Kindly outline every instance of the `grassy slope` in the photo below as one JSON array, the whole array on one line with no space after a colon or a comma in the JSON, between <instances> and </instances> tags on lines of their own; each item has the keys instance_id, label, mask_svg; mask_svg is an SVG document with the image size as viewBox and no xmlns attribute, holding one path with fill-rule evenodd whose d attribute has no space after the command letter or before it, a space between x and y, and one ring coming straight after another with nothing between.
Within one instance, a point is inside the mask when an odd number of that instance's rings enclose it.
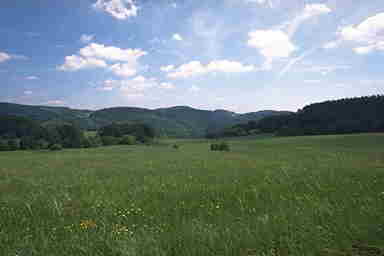
<instances>
[{"instance_id":1,"label":"grassy slope","mask_svg":"<svg viewBox=\"0 0 384 256\"><path fill-rule=\"evenodd\" d=\"M136 146L75 150L68 150L61 152L0 152L0 255L177 255L317 255L326 248L343 252L355 244L381 244L384 238L384 134L369 135L327 136L231 141L232 153L209 152L209 144L203 140L196 142L181 141L181 148Z\"/></svg>"}]
</instances>

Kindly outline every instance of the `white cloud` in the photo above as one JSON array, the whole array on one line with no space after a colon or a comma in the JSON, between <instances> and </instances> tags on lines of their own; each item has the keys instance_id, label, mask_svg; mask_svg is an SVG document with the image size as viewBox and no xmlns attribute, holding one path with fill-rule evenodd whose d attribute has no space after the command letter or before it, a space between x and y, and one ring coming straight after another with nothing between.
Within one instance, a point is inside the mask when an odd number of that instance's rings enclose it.
<instances>
[{"instance_id":1,"label":"white cloud","mask_svg":"<svg viewBox=\"0 0 384 256\"><path fill-rule=\"evenodd\" d=\"M174 34L173 34L172 38L177 41L183 41L183 37L180 35L176 33Z\"/></svg>"},{"instance_id":2,"label":"white cloud","mask_svg":"<svg viewBox=\"0 0 384 256\"><path fill-rule=\"evenodd\" d=\"M303 18L309 18L329 13L333 11L326 5L324 4L307 4L304 9L303 14L302 13Z\"/></svg>"},{"instance_id":3,"label":"white cloud","mask_svg":"<svg viewBox=\"0 0 384 256\"><path fill-rule=\"evenodd\" d=\"M167 65L169 66L164 66L160 67L160 70L164 72L168 72L174 70L175 68L175 66L173 65Z\"/></svg>"},{"instance_id":4,"label":"white cloud","mask_svg":"<svg viewBox=\"0 0 384 256\"><path fill-rule=\"evenodd\" d=\"M323 47L325 49L333 49L339 47L340 43L341 45L341 40L334 40L336 41L331 41L324 44Z\"/></svg>"},{"instance_id":5,"label":"white cloud","mask_svg":"<svg viewBox=\"0 0 384 256\"><path fill-rule=\"evenodd\" d=\"M159 85L155 78L147 78L142 76L138 76L132 79L118 80L105 80L103 83L102 87L98 88L97 89L97 90L106 91L110 91L115 89L119 90L125 94L136 94L140 93L141 94L145 91L150 88L156 87Z\"/></svg>"},{"instance_id":6,"label":"white cloud","mask_svg":"<svg viewBox=\"0 0 384 256\"><path fill-rule=\"evenodd\" d=\"M10 60L12 57L8 54L4 52L0 52L0 63L3 62Z\"/></svg>"},{"instance_id":7,"label":"white cloud","mask_svg":"<svg viewBox=\"0 0 384 256\"><path fill-rule=\"evenodd\" d=\"M94 38L96 36L92 35L82 34L84 35L81 35L80 41L85 44L91 42Z\"/></svg>"},{"instance_id":8,"label":"white cloud","mask_svg":"<svg viewBox=\"0 0 384 256\"><path fill-rule=\"evenodd\" d=\"M28 76L24 79L29 80L38 80L39 78L35 76Z\"/></svg>"},{"instance_id":9,"label":"white cloud","mask_svg":"<svg viewBox=\"0 0 384 256\"><path fill-rule=\"evenodd\" d=\"M284 57L288 57L296 50L296 46L292 43L290 39L286 33L280 30L256 30L251 32L247 35L249 35L248 46L258 49L261 54L268 59L280 58Z\"/></svg>"},{"instance_id":10,"label":"white cloud","mask_svg":"<svg viewBox=\"0 0 384 256\"><path fill-rule=\"evenodd\" d=\"M357 47L353 49L354 52L358 54L363 55L371 53L374 49L374 47L370 46L367 46L363 47Z\"/></svg>"},{"instance_id":11,"label":"white cloud","mask_svg":"<svg viewBox=\"0 0 384 256\"><path fill-rule=\"evenodd\" d=\"M384 41L382 41L371 45L359 47L354 48L353 50L358 54L368 54L374 51L384 51Z\"/></svg>"},{"instance_id":12,"label":"white cloud","mask_svg":"<svg viewBox=\"0 0 384 256\"><path fill-rule=\"evenodd\" d=\"M350 65L330 65L326 66L316 66L304 67L299 69L300 72L312 72L321 73L322 75L326 75L329 73L339 70L348 70L352 68Z\"/></svg>"},{"instance_id":13,"label":"white cloud","mask_svg":"<svg viewBox=\"0 0 384 256\"><path fill-rule=\"evenodd\" d=\"M65 62L62 66L58 67L59 70L68 71L72 71L89 68L106 68L111 71L116 75L126 77L135 75L139 66L138 62L139 58L147 54L146 52L139 49L122 49L117 47L111 46L105 46L101 44L92 43L84 47L79 50L79 55L73 55L65 57ZM116 63L109 64L106 62L120 62Z\"/></svg>"},{"instance_id":14,"label":"white cloud","mask_svg":"<svg viewBox=\"0 0 384 256\"><path fill-rule=\"evenodd\" d=\"M198 75L202 75L214 72L233 73L248 72L252 71L256 68L252 65L246 66L239 62L234 61L222 60L216 60L211 62L206 65L201 64L199 61L192 61L172 70L172 72L168 73L168 77L173 78L186 78Z\"/></svg>"},{"instance_id":15,"label":"white cloud","mask_svg":"<svg viewBox=\"0 0 384 256\"><path fill-rule=\"evenodd\" d=\"M163 82L159 84L159 88L164 89L173 89L176 87L171 83L167 82Z\"/></svg>"},{"instance_id":16,"label":"white cloud","mask_svg":"<svg viewBox=\"0 0 384 256\"><path fill-rule=\"evenodd\" d=\"M285 24L285 30L289 37L292 37L296 32L303 22L304 22L315 17L330 13L332 11L327 5L323 4L319 4L313 3L315 4L306 4L304 8L301 12L301 13L297 15L294 19L290 21Z\"/></svg>"},{"instance_id":17,"label":"white cloud","mask_svg":"<svg viewBox=\"0 0 384 256\"><path fill-rule=\"evenodd\" d=\"M93 58L85 58L74 55L70 55L72 56L66 56L65 59L65 63L57 68L60 70L65 71L74 71L82 69L97 68L103 68L107 67L107 65L105 61L99 59Z\"/></svg>"},{"instance_id":18,"label":"white cloud","mask_svg":"<svg viewBox=\"0 0 384 256\"><path fill-rule=\"evenodd\" d=\"M246 3L256 3L260 5L265 5L269 4L267 5L271 8L274 8L275 5L274 4L272 1L273 0L245 0Z\"/></svg>"},{"instance_id":19,"label":"white cloud","mask_svg":"<svg viewBox=\"0 0 384 256\"><path fill-rule=\"evenodd\" d=\"M65 102L61 100L50 100L48 101L44 104L53 105L61 105L65 104Z\"/></svg>"},{"instance_id":20,"label":"white cloud","mask_svg":"<svg viewBox=\"0 0 384 256\"><path fill-rule=\"evenodd\" d=\"M342 40L349 41L357 44L361 46L358 46L353 49L355 53L360 54L366 54L370 53L374 51L384 51L384 13L380 13L376 15L368 18L358 25L354 26L348 26L341 28L339 34Z\"/></svg>"},{"instance_id":21,"label":"white cloud","mask_svg":"<svg viewBox=\"0 0 384 256\"><path fill-rule=\"evenodd\" d=\"M122 49L117 47L111 46L107 46L100 44L92 43L87 46L81 49L80 49L79 53L84 57L90 58L91 57L95 58L99 58L111 61L115 61L132 62L136 61L139 58L147 54L146 52L139 49Z\"/></svg>"},{"instance_id":22,"label":"white cloud","mask_svg":"<svg viewBox=\"0 0 384 256\"><path fill-rule=\"evenodd\" d=\"M111 66L110 69L114 74L118 76L127 77L135 75L137 73L136 66L137 65L132 65L132 63L118 63Z\"/></svg>"},{"instance_id":23,"label":"white cloud","mask_svg":"<svg viewBox=\"0 0 384 256\"><path fill-rule=\"evenodd\" d=\"M28 60L29 58L23 55L13 54L9 54L5 52L0 52L0 63L3 62L4 62L8 61L12 59L21 60Z\"/></svg>"},{"instance_id":24,"label":"white cloud","mask_svg":"<svg viewBox=\"0 0 384 256\"><path fill-rule=\"evenodd\" d=\"M371 17L370 17L357 26L347 26L341 29L340 33L343 39L353 41L361 42L365 43L376 42L380 39L383 39L384 25L384 13L380 13L376 15Z\"/></svg>"},{"instance_id":25,"label":"white cloud","mask_svg":"<svg viewBox=\"0 0 384 256\"><path fill-rule=\"evenodd\" d=\"M199 86L193 85L187 90L192 93L196 93L202 90L198 87Z\"/></svg>"},{"instance_id":26,"label":"white cloud","mask_svg":"<svg viewBox=\"0 0 384 256\"><path fill-rule=\"evenodd\" d=\"M156 78L147 78L143 76L137 76L131 79L117 80L110 79L103 82L101 87L96 88L97 90L102 91L107 91L118 90L125 95L130 96L143 96L146 91L150 89L162 89L169 90L175 88L174 84L167 82L158 82Z\"/></svg>"},{"instance_id":27,"label":"white cloud","mask_svg":"<svg viewBox=\"0 0 384 256\"><path fill-rule=\"evenodd\" d=\"M137 16L138 8L133 1L134 0L97 0L97 2L93 4L94 9L95 8L106 12L113 16L114 18L122 20L127 19L127 18Z\"/></svg>"},{"instance_id":28,"label":"white cloud","mask_svg":"<svg viewBox=\"0 0 384 256\"><path fill-rule=\"evenodd\" d=\"M23 92L25 95L31 95L33 92L29 90L27 90Z\"/></svg>"}]
</instances>

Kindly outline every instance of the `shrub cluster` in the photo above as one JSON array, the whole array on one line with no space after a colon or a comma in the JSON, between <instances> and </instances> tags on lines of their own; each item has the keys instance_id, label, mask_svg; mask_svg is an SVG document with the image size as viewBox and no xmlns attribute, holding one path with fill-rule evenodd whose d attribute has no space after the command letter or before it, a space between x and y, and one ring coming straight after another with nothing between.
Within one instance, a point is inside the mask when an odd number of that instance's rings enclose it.
<instances>
[{"instance_id":1,"label":"shrub cluster","mask_svg":"<svg viewBox=\"0 0 384 256\"><path fill-rule=\"evenodd\" d=\"M213 151L230 151L230 149L229 145L225 142L220 142L222 143L211 144L210 148L212 152Z\"/></svg>"},{"instance_id":2,"label":"shrub cluster","mask_svg":"<svg viewBox=\"0 0 384 256\"><path fill-rule=\"evenodd\" d=\"M155 135L152 128L144 124L114 124L101 128L96 135L88 136L76 126L69 123L62 122L48 125L42 125L32 120L26 118L14 116L0 116L0 151L29 150L38 150L42 149L57 150L64 148L87 148L114 145L131 145L141 143L148 145L152 143Z\"/></svg>"}]
</instances>

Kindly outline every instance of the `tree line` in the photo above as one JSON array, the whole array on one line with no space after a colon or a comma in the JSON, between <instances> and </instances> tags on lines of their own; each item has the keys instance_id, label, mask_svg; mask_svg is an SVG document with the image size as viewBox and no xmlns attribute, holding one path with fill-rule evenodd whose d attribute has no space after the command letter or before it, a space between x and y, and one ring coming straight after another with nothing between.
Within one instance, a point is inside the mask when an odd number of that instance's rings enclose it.
<instances>
[{"instance_id":1,"label":"tree line","mask_svg":"<svg viewBox=\"0 0 384 256\"><path fill-rule=\"evenodd\" d=\"M89 135L74 124L64 122L46 126L42 125L36 121L27 118L15 116L0 116L0 151L17 150L32 150L45 149L58 150L62 148L86 148L107 145L149 143L154 139L155 134L152 128L145 124L134 123L130 124L113 124L103 127L94 134Z\"/></svg>"},{"instance_id":2,"label":"tree line","mask_svg":"<svg viewBox=\"0 0 384 256\"><path fill-rule=\"evenodd\" d=\"M213 134L207 134L207 137L220 137L243 136L260 133L273 133L277 135L288 136L313 135L334 134L342 134L368 132L384 132L384 95L371 96L352 98L348 98L311 104L303 108L292 114L272 116L266 117L257 122L253 121L243 124L239 124L225 129L219 133Z\"/></svg>"}]
</instances>

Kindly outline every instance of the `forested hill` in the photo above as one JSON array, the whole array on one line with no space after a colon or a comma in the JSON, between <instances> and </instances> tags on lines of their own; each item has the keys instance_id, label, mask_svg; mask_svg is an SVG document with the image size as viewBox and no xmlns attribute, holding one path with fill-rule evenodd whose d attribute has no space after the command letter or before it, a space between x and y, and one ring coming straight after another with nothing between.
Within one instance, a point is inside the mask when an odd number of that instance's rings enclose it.
<instances>
[{"instance_id":1,"label":"forested hill","mask_svg":"<svg viewBox=\"0 0 384 256\"><path fill-rule=\"evenodd\" d=\"M267 117L256 124L257 128L262 132L275 132L282 135L307 135L330 134L358 133L361 132L384 132L384 95L376 95L367 97L349 98L312 104L305 107L294 114L281 116Z\"/></svg>"},{"instance_id":2,"label":"forested hill","mask_svg":"<svg viewBox=\"0 0 384 256\"><path fill-rule=\"evenodd\" d=\"M224 110L218 110L212 111L196 109L185 106L180 106L150 110L152 109L125 107L109 108L95 111L87 110L80 110L63 107L34 106L6 103L0 103L0 116L5 115L9 115L25 117L35 120L44 125L52 123L61 122L73 123L84 129L96 129L114 122L138 122L145 123L153 127L159 135L163 135L179 137L202 137L208 132L217 131L229 126L254 120L259 120L265 117L290 113L285 111L275 111L269 110L243 114L239 114Z\"/></svg>"}]
</instances>

